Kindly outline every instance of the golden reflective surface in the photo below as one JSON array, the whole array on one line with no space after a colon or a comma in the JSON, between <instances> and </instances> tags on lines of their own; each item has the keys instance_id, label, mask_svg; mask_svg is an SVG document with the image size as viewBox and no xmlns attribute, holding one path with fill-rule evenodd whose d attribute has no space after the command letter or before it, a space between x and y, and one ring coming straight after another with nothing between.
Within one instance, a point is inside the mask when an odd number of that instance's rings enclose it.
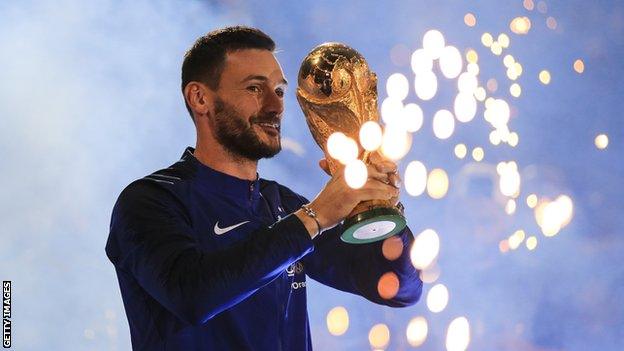
<instances>
[{"instance_id":1,"label":"golden reflective surface","mask_svg":"<svg viewBox=\"0 0 624 351\"><path fill-rule=\"evenodd\" d=\"M324 152L327 159L331 173L335 173L339 166L339 161L331 156L328 151L327 142L330 136L337 131L354 140L359 140L360 130L363 124L369 121L379 122L379 117L377 105L378 98L377 87L377 76L369 67L363 56L354 49L341 43L331 42L322 44L313 49L303 60L298 76L297 99L303 111L308 125L314 139ZM359 213L372 207L382 206L391 207L390 202L381 200L362 203L356 207L352 215ZM358 144L359 149L358 157L366 163L369 153Z\"/></svg>"}]
</instances>

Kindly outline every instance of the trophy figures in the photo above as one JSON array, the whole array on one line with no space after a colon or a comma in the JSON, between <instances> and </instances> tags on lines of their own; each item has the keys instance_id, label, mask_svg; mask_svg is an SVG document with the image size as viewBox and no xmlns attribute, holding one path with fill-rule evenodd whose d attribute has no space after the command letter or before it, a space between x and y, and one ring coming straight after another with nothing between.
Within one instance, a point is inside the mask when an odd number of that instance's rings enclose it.
<instances>
[{"instance_id":1,"label":"trophy figures","mask_svg":"<svg viewBox=\"0 0 624 351\"><path fill-rule=\"evenodd\" d=\"M358 140L360 128L367 121L379 121L377 106L377 77L369 68L365 59L355 50L341 43L324 43L313 49L304 59L301 65L298 77L297 99L305 115L307 123L314 139L324 152L331 173L334 174L338 168L338 161L331 157L327 149L327 140L332 133L340 131L354 140ZM406 222L401 209L387 200L372 200L359 203L343 222L345 230L341 236L342 241L356 244L378 241L397 233L405 228ZM359 145L359 158L366 163L370 154Z\"/></svg>"}]
</instances>

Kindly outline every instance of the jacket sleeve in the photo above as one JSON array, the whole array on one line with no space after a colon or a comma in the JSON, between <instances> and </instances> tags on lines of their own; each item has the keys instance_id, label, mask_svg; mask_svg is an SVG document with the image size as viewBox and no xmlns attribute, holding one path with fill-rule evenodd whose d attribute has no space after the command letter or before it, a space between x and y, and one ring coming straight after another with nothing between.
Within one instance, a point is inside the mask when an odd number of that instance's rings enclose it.
<instances>
[{"instance_id":1,"label":"jacket sleeve","mask_svg":"<svg viewBox=\"0 0 624 351\"><path fill-rule=\"evenodd\" d=\"M422 291L422 282L419 276L419 272L411 263L409 251L414 240L411 231L407 228L397 235L403 246L400 256L394 260L388 260L383 254L382 249L383 241L364 244L351 244L343 242L340 238L344 228L340 225L314 238L315 251L304 258L304 264L308 275L315 280L340 290L360 295L373 302L394 307L402 307L415 304L420 298ZM390 298L385 298L380 295L379 290L381 277L390 272L398 278L399 287L397 293Z\"/></svg>"},{"instance_id":2,"label":"jacket sleeve","mask_svg":"<svg viewBox=\"0 0 624 351\"><path fill-rule=\"evenodd\" d=\"M350 244L341 240L340 235L345 231L341 224L329 230L314 238L314 251L303 259L307 275L319 282L337 289L362 296L375 303L396 307L401 307L415 304L420 298L422 291L422 282L419 276L419 272L412 264L410 258L410 251L414 238L408 227L397 235L402 244L401 255L394 260L387 260L382 251L383 241L364 244ZM399 283L399 290L393 298L384 298L380 296L378 286L381 277L389 272L395 274ZM283 198L288 199L290 209L294 211L304 204L309 202L306 198L293 192L285 187L282 191Z\"/></svg>"},{"instance_id":3,"label":"jacket sleeve","mask_svg":"<svg viewBox=\"0 0 624 351\"><path fill-rule=\"evenodd\" d=\"M183 321L195 325L201 324L220 312L237 304L274 279L291 264L313 250L313 244L302 222L293 215L286 217L270 226L259 229L247 240L225 250L209 253L202 250L191 234L192 230L182 206L168 191L150 184L143 184L139 182L132 183L120 196L113 211L110 234L106 247L107 256L116 267L131 274L145 291Z\"/></svg>"}]
</instances>

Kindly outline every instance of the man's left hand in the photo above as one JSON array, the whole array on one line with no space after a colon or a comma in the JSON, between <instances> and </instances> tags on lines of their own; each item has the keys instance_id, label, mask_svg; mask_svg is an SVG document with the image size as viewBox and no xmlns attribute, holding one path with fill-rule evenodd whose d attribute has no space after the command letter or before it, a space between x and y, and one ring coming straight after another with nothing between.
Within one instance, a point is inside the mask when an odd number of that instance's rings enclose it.
<instances>
[{"instance_id":1,"label":"man's left hand","mask_svg":"<svg viewBox=\"0 0 624 351\"><path fill-rule=\"evenodd\" d=\"M373 178L393 186L399 190L401 185L401 180L396 163L386 158L378 152L373 152L369 155L368 162L369 164L374 166L376 170L382 174L374 176ZM331 173L326 159L320 159L319 165L327 174L331 176ZM394 205L398 204L399 196L391 198L389 201Z\"/></svg>"}]
</instances>

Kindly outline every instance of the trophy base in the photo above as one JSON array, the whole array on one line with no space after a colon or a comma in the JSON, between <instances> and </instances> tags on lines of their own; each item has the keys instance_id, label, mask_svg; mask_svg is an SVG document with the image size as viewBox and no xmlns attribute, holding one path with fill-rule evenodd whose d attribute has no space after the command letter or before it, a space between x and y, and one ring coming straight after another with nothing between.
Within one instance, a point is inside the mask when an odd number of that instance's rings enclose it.
<instances>
[{"instance_id":1,"label":"trophy base","mask_svg":"<svg viewBox=\"0 0 624 351\"><path fill-rule=\"evenodd\" d=\"M379 241L396 234L401 231L406 227L406 221L404 216L395 208L382 207L378 207L359 213L352 217L347 218L344 223L345 230L340 238L345 242L355 244L361 244Z\"/></svg>"}]
</instances>

